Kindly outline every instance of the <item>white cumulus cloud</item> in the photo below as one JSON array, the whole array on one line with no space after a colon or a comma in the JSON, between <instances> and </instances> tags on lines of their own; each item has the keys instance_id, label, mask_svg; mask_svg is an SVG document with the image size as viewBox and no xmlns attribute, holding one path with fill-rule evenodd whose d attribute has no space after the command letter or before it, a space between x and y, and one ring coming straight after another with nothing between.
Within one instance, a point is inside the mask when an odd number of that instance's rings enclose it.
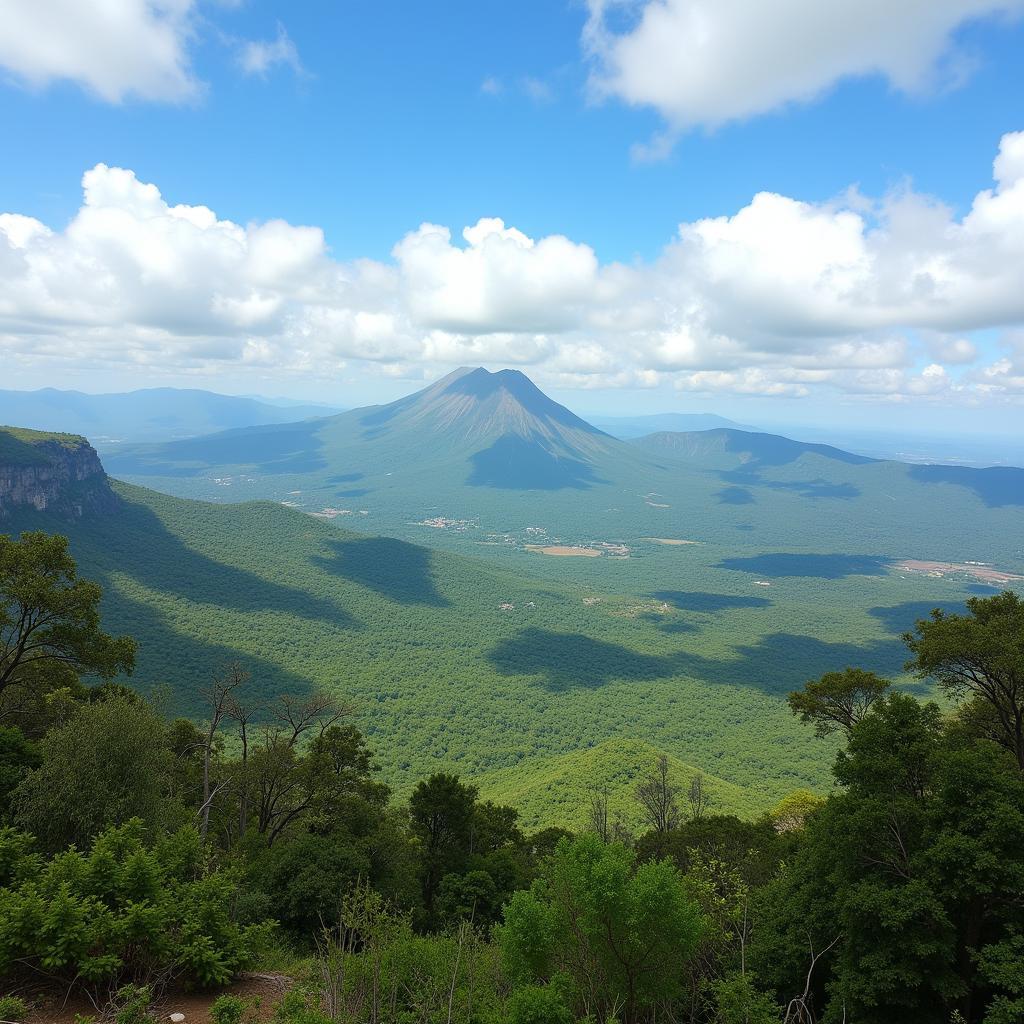
<instances>
[{"instance_id":1,"label":"white cumulus cloud","mask_svg":"<svg viewBox=\"0 0 1024 1024\"><path fill-rule=\"evenodd\" d=\"M82 207L62 229L16 212L0 214L0 357L11 367L83 366L211 373L259 367L277 373L325 377L354 362L388 375L428 374L464 363L527 365L542 379L567 387L649 387L666 382L686 391L798 396L822 391L920 401L969 397L1020 402L1024 395L1024 132L1002 138L990 183L960 218L939 202L909 189L875 200L852 194L821 204L764 192L731 215L685 222L653 260L602 264L590 245L558 235L533 237L495 217L482 218L455 237L448 227L425 223L398 240L389 261L333 259L322 229L278 220L238 225L202 205L174 204L128 169L98 165L84 174ZM1005 330L1001 351L973 334L988 328Z\"/></svg>"},{"instance_id":2,"label":"white cumulus cloud","mask_svg":"<svg viewBox=\"0 0 1024 1024\"><path fill-rule=\"evenodd\" d=\"M107 102L120 102L129 97L147 100L182 101L195 96L200 87L191 68L187 48L193 29L193 0L0 0L0 67L16 80L36 89L58 80L73 81Z\"/></svg>"},{"instance_id":3,"label":"white cumulus cloud","mask_svg":"<svg viewBox=\"0 0 1024 1024\"><path fill-rule=\"evenodd\" d=\"M469 333L559 330L578 323L593 294L598 274L598 261L592 249L561 236L549 236L536 241L497 218L484 218L462 232L466 246L453 246L448 228L425 224L402 239L394 249L407 305L417 322L451 331Z\"/></svg>"},{"instance_id":4,"label":"white cumulus cloud","mask_svg":"<svg viewBox=\"0 0 1024 1024\"><path fill-rule=\"evenodd\" d=\"M811 101L842 79L855 76L882 76L896 89L911 92L953 83L964 73L966 61L955 49L954 31L970 19L1018 14L1024 7L1022 0L858 0L854 2L822 0L588 0L589 16L584 33L584 47L593 63L591 84L596 94L658 109L673 132L699 125L715 125L768 112L788 103ZM666 138L654 144L654 156L666 148Z\"/></svg>"}]
</instances>

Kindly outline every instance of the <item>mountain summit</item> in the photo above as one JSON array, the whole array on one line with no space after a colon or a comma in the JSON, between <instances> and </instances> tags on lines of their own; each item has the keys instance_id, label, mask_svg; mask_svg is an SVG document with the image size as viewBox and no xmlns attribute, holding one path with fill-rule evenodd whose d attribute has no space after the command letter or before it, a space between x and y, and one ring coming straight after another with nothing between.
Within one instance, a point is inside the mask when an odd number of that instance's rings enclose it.
<instances>
[{"instance_id":1,"label":"mountain summit","mask_svg":"<svg viewBox=\"0 0 1024 1024\"><path fill-rule=\"evenodd\" d=\"M560 444L570 448L589 447L595 438L607 438L605 434L548 397L523 372L507 369L491 372L481 367L462 367L422 390L390 404L361 412L360 421L372 436L408 426L418 430L439 431L450 439L461 438L480 440L508 435Z\"/></svg>"},{"instance_id":2,"label":"mountain summit","mask_svg":"<svg viewBox=\"0 0 1024 1024\"><path fill-rule=\"evenodd\" d=\"M464 366L417 393L387 405L353 413L363 430L362 441L404 437L408 449L428 445L430 455L461 452L471 464L467 484L524 490L586 487L595 477L589 460L616 441L547 396L523 372L505 369L496 372ZM348 417L336 417L340 424Z\"/></svg>"}]
</instances>

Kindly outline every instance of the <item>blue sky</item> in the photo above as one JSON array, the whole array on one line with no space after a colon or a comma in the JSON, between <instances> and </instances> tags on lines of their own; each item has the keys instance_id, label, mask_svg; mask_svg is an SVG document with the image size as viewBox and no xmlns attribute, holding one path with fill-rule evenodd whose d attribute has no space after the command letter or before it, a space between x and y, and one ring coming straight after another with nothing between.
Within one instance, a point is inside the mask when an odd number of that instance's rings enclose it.
<instances>
[{"instance_id":1,"label":"blue sky","mask_svg":"<svg viewBox=\"0 0 1024 1024\"><path fill-rule=\"evenodd\" d=\"M0 118L7 157L0 166L0 210L20 217L9 235L12 298L0 293L0 352L11 371L5 386L74 386L88 391L169 383L353 402L393 396L461 362L518 366L578 408L616 410L701 408L787 420L874 417L995 429L1020 420L1024 393L1024 311L1013 304L1013 277L1024 283L1014 171L1006 172L1001 207L978 230L965 221L979 192L993 188L993 161L1024 127L1024 3L974 0L906 0L907 17L867 0L849 25L823 25L802 41L811 0L786 0L769 23L750 0L689 0L403 3L107 0L110 21L78 12L75 32L60 38L70 0L8 0L15 16L0 23ZM175 204L208 208L233 229L196 225L203 238L179 239L159 226ZM82 174L99 165L133 172L132 181L95 174L91 200L83 204ZM155 184L164 204L141 212L131 190ZM700 52L692 38L698 14L709 21L711 42ZM472 243L459 234L483 218L501 218ZM244 265L214 246L238 243L248 254ZM449 240L416 232L423 223L449 229ZM750 207L758 192L780 197L775 207ZM977 253L998 252L998 266L980 268ZM920 212L934 199L945 206L938 220ZM251 235L252 226L278 221L282 230ZM93 31L112 55L94 59ZM907 278L888 295L892 273Z\"/></svg>"}]
</instances>

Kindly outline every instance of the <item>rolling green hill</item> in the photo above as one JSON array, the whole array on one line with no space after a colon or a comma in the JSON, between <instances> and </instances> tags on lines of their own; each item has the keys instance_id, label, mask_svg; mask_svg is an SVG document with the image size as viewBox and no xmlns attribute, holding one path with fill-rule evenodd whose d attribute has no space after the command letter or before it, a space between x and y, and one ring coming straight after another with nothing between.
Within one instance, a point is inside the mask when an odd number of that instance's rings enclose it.
<instances>
[{"instance_id":1,"label":"rolling green hill","mask_svg":"<svg viewBox=\"0 0 1024 1024\"><path fill-rule=\"evenodd\" d=\"M519 808L523 825L530 828L556 823L573 830L587 828L591 795L596 791L607 791L609 813L613 818L619 816L631 829L639 825L639 811L634 795L638 781L652 772L661 751L640 739L614 738L587 749L532 761L482 777L477 781L483 797ZM748 818L766 810L762 798L740 786L703 774L704 787L714 813L729 813ZM680 803L685 806L687 790L701 770L674 757L669 757L669 781L681 789Z\"/></svg>"}]
</instances>

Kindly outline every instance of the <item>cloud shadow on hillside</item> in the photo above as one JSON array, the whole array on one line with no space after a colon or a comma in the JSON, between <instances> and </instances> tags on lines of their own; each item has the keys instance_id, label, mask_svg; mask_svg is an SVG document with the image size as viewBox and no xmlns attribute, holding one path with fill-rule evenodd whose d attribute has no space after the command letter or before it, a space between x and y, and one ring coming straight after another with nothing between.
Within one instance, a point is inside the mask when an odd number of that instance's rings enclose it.
<instances>
[{"instance_id":1,"label":"cloud shadow on hillside","mask_svg":"<svg viewBox=\"0 0 1024 1024\"><path fill-rule=\"evenodd\" d=\"M466 481L468 485L517 490L532 490L589 489L593 484L605 482L597 477L592 466L583 461L554 453L536 441L509 434L501 437L488 448L473 454L470 459L472 469Z\"/></svg>"},{"instance_id":2,"label":"cloud shadow on hillside","mask_svg":"<svg viewBox=\"0 0 1024 1024\"><path fill-rule=\"evenodd\" d=\"M859 497L862 493L860 489L849 483L835 483L820 479L813 480L786 482L768 482L762 481L761 485L771 489L789 491L796 494L800 497L812 500L829 499L849 500Z\"/></svg>"},{"instance_id":3,"label":"cloud shadow on hillside","mask_svg":"<svg viewBox=\"0 0 1024 1024\"><path fill-rule=\"evenodd\" d=\"M932 602L920 601L922 602L906 602L893 606L880 606L869 609L869 614L884 624L887 629L898 634L912 630L917 620L930 618L933 609L938 608L947 613L966 614L965 602L936 601ZM992 590L987 590L989 594L996 593Z\"/></svg>"},{"instance_id":4,"label":"cloud shadow on hillside","mask_svg":"<svg viewBox=\"0 0 1024 1024\"><path fill-rule=\"evenodd\" d=\"M545 688L556 692L579 688L596 689L616 679L654 680L671 674L661 657L637 652L623 646L578 634L561 634L538 628L528 628L498 644L487 656L496 670L506 675L540 675Z\"/></svg>"},{"instance_id":5,"label":"cloud shadow on hillside","mask_svg":"<svg viewBox=\"0 0 1024 1024\"><path fill-rule=\"evenodd\" d=\"M749 686L778 697L825 673L852 665L891 675L901 671L906 649L896 637L864 645L842 642L831 643L810 636L775 632L753 644L739 646L732 658L714 659L687 650L665 655L644 654L619 645L577 634L561 634L531 627L497 645L488 656L492 665L504 675L539 676L539 685L555 693L576 689L596 689L613 682L646 682L683 676L713 684Z\"/></svg>"},{"instance_id":6,"label":"cloud shadow on hillside","mask_svg":"<svg viewBox=\"0 0 1024 1024\"><path fill-rule=\"evenodd\" d=\"M753 504L755 501L754 495L747 489L742 487L730 486L719 491L715 494L720 504L735 505L744 505Z\"/></svg>"},{"instance_id":7,"label":"cloud shadow on hillside","mask_svg":"<svg viewBox=\"0 0 1024 1024\"><path fill-rule=\"evenodd\" d=\"M732 485L717 493L720 503L745 504L755 500L748 487L761 487L772 490L790 492L809 500L836 499L849 500L861 496L861 489L848 482L833 482L820 477L808 480L782 481L764 479L757 466L718 472L719 478L727 484Z\"/></svg>"},{"instance_id":8,"label":"cloud shadow on hillside","mask_svg":"<svg viewBox=\"0 0 1024 1024\"><path fill-rule=\"evenodd\" d=\"M690 634L699 632L700 627L692 623L676 618L667 617L663 614L656 612L645 612L637 616L638 619L649 623L663 633L675 635Z\"/></svg>"},{"instance_id":9,"label":"cloud shadow on hillside","mask_svg":"<svg viewBox=\"0 0 1024 1024\"><path fill-rule=\"evenodd\" d=\"M263 705L282 694L305 696L318 687L313 680L245 649L241 642L229 644L178 632L167 618L152 606L128 598L121 594L109 593L104 602L105 621L113 626L115 632L136 636L142 641L131 685L145 694L169 683L171 713L202 717L210 712L202 692L207 689L212 678L234 662L251 676L238 698L254 706Z\"/></svg>"},{"instance_id":10,"label":"cloud shadow on hillside","mask_svg":"<svg viewBox=\"0 0 1024 1024\"><path fill-rule=\"evenodd\" d=\"M359 628L359 623L345 609L331 600L210 557L190 547L168 529L157 515L146 505L120 497L118 508L109 515L95 518L76 532L71 553L84 559L91 572L99 572L105 594L118 589L113 576L127 576L152 590L182 598L197 606L205 605L242 612L277 612L346 629ZM208 514L217 518L225 513L219 510ZM46 517L37 517L45 529Z\"/></svg>"},{"instance_id":11,"label":"cloud shadow on hillside","mask_svg":"<svg viewBox=\"0 0 1024 1024\"><path fill-rule=\"evenodd\" d=\"M1013 467L999 467L979 468L959 466L929 465L917 465L909 467L910 478L922 483L950 483L973 490L988 507L1024 506L1024 469Z\"/></svg>"},{"instance_id":12,"label":"cloud shadow on hillside","mask_svg":"<svg viewBox=\"0 0 1024 1024\"><path fill-rule=\"evenodd\" d=\"M312 560L323 570L366 587L399 604L416 605L448 606L448 600L441 595L435 586L431 553L423 547L389 537L364 537L327 542L332 551L331 557L316 557Z\"/></svg>"},{"instance_id":13,"label":"cloud shadow on hillside","mask_svg":"<svg viewBox=\"0 0 1024 1024\"><path fill-rule=\"evenodd\" d=\"M766 553L754 556L725 558L717 564L716 568L741 571L764 576L839 579L856 575L880 576L885 574L888 560L879 556L839 554Z\"/></svg>"}]
</instances>

